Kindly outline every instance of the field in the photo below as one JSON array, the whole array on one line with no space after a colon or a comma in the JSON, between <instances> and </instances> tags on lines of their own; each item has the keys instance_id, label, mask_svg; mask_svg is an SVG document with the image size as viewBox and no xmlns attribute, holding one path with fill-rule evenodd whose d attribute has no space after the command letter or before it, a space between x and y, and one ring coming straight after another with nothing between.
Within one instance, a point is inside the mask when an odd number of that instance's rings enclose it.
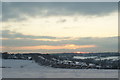
<instances>
[{"instance_id":1,"label":"field","mask_svg":"<svg viewBox=\"0 0 120 80\"><path fill-rule=\"evenodd\" d=\"M54 68L43 66L38 65L38 64L31 60L22 60L6 59L8 60L4 59L2 61L3 63L1 67L2 69L2 77L5 78L118 78L118 70L107 70L109 69L105 70L91 69L64 69Z\"/></svg>"}]
</instances>

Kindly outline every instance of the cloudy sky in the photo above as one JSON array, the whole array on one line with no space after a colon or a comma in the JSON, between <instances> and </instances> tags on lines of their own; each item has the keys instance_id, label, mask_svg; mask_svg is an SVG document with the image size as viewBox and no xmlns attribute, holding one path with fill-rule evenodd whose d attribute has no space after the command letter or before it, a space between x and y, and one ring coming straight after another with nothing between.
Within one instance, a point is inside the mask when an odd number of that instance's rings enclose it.
<instances>
[{"instance_id":1,"label":"cloudy sky","mask_svg":"<svg viewBox=\"0 0 120 80\"><path fill-rule=\"evenodd\" d=\"M118 4L114 2L108 3L110 2L57 2L45 2L47 3L41 2L4 2L2 5L2 21L3 19L2 26L3 26L1 30L3 35L1 39L3 44L3 51L14 52L40 52L45 53L64 52L110 52L117 51L118 49Z\"/></svg>"}]
</instances>

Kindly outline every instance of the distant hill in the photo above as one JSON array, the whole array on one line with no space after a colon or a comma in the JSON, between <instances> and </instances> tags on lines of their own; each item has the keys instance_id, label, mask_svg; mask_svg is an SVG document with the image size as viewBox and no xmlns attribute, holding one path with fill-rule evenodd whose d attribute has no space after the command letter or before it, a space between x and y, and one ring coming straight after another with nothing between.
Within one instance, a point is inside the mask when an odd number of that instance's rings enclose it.
<instances>
[{"instance_id":1,"label":"distant hill","mask_svg":"<svg viewBox=\"0 0 120 80\"><path fill-rule=\"evenodd\" d=\"M56 54L58 53L54 54L51 55L63 55L67 56L65 55L72 56L104 56L102 57L107 56L120 56L120 53L114 52L108 52L104 53L79 53L81 54L75 53L62 53Z\"/></svg>"}]
</instances>

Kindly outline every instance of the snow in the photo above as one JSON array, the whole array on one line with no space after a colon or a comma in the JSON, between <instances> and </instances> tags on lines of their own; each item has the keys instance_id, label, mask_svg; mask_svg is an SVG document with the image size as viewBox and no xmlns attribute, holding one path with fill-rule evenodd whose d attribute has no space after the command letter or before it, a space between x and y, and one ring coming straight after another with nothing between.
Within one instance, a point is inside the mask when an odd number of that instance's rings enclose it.
<instances>
[{"instance_id":1,"label":"snow","mask_svg":"<svg viewBox=\"0 0 120 80\"><path fill-rule=\"evenodd\" d=\"M103 60L107 59L108 60L113 59L114 60L118 60L119 59L118 56L116 56L104 57L98 58L98 56L92 56L88 57L80 56L73 56L74 59L92 59L99 60L99 59Z\"/></svg>"},{"instance_id":2,"label":"snow","mask_svg":"<svg viewBox=\"0 0 120 80\"><path fill-rule=\"evenodd\" d=\"M5 78L118 78L118 70L105 70L89 69L66 69L54 68L43 66L38 65L38 64L31 60L14 60L10 59L12 60L8 59L10 60L2 60L3 64L2 66L6 68L2 68L2 77Z\"/></svg>"},{"instance_id":3,"label":"snow","mask_svg":"<svg viewBox=\"0 0 120 80\"><path fill-rule=\"evenodd\" d=\"M2 68L0 68L0 80L2 79ZM0 67L2 67L2 60L0 56Z\"/></svg>"},{"instance_id":4,"label":"snow","mask_svg":"<svg viewBox=\"0 0 120 80\"><path fill-rule=\"evenodd\" d=\"M92 56L88 57L80 56L73 56L74 59L86 59L90 58L90 59L98 57L96 56Z\"/></svg>"}]
</instances>

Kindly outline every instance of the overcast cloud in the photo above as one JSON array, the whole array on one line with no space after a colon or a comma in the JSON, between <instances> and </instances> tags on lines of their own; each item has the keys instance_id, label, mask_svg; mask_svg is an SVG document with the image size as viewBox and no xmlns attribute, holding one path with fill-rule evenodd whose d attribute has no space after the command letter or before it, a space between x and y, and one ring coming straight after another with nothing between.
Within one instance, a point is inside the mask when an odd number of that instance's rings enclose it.
<instances>
[{"instance_id":1,"label":"overcast cloud","mask_svg":"<svg viewBox=\"0 0 120 80\"><path fill-rule=\"evenodd\" d=\"M117 51L118 49L118 39L117 35L116 37L107 37L103 38L91 37L83 37L73 40L68 40L54 41L50 41L34 40L34 38L40 39L38 38L50 38L54 39L54 38L49 36L47 37L40 37L32 36L32 37L29 35L30 36L26 35L22 35L24 34L20 35L19 33L12 33L12 35L9 31L5 31L10 33L7 33L7 37L6 35L3 35L3 38L9 38L2 41L3 45L3 46L10 47L19 47L30 46L34 46L32 47L36 46L45 45L53 46L57 46L67 44L82 45L96 45L96 47L83 49L76 49L72 50L72 49L67 51L67 49L53 50L52 51L50 50L38 49L40 50L32 50L36 52L37 51L41 51L45 52L46 51L54 52L61 51L59 52L65 51L69 52L70 51L78 51L76 50L92 52L93 50L93 52L96 51L103 51L101 50L108 51ZM29 52L31 50L20 50L23 51ZM22 39L16 39L14 38L19 38L18 37ZM15 50L11 49L13 50L9 50L12 51L17 51ZM15 35L14 37L12 36ZM18 51L20 51L19 49ZM27 39L28 38L30 39Z\"/></svg>"},{"instance_id":2,"label":"overcast cloud","mask_svg":"<svg viewBox=\"0 0 120 80\"><path fill-rule=\"evenodd\" d=\"M55 2L57 3L51 2L3 2L2 11L3 28L2 33L2 43L4 50L2 51L15 52L74 52L78 51L87 52L99 52L110 51L108 52L118 51L118 38L117 33L118 25L117 20L118 14L117 16L118 7L118 3L116 2L71 2L73 3L65 2ZM24 49L23 51L22 47L31 47L35 49L34 50L30 50ZM47 48L39 49L39 46L42 47L42 46ZM60 49L53 49L57 46ZM53 50L50 50L50 46L52 46ZM71 50L71 47L78 47L74 49L72 48ZM21 46L21 50L20 50L16 48L20 48ZM84 46L88 46L85 49ZM34 48L38 46L37 49ZM94 47L89 47L92 46Z\"/></svg>"},{"instance_id":3,"label":"overcast cloud","mask_svg":"<svg viewBox=\"0 0 120 80\"><path fill-rule=\"evenodd\" d=\"M115 2L105 2L107 3L103 2L75 2L70 3L68 2L58 2L60 3L56 2L57 3L52 2L48 3L50 2L43 3L45 2L3 2L3 21L11 20L12 19L19 20L23 20L27 18L28 16L33 17L38 16L42 17L42 16L46 17L51 16L58 16L65 15L63 16L79 15L88 15L103 16L108 15L112 12L113 12L117 11L118 7L117 4L119 3Z\"/></svg>"}]
</instances>

